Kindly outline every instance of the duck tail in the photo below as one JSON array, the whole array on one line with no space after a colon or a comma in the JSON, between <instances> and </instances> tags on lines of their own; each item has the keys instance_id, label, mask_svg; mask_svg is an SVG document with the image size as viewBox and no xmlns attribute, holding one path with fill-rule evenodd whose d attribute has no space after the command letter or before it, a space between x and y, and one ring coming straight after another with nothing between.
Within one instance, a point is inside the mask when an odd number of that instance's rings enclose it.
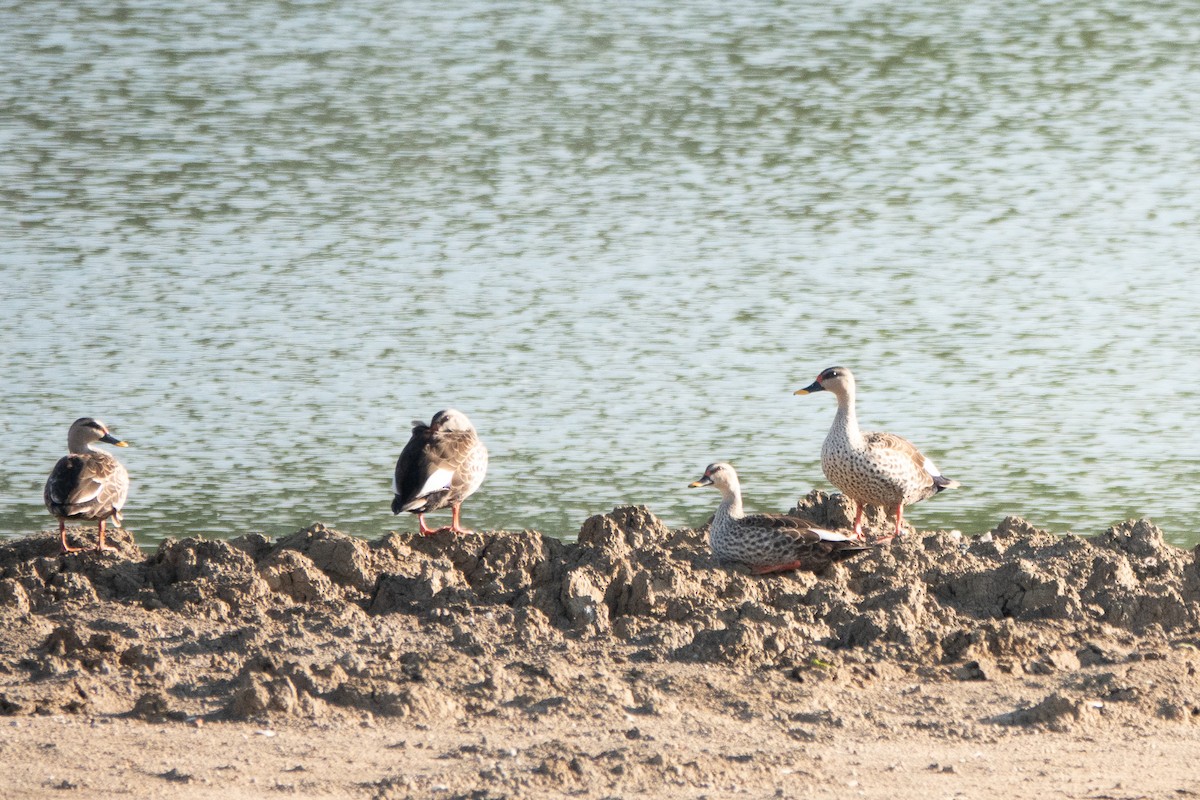
<instances>
[{"instance_id":1,"label":"duck tail","mask_svg":"<svg viewBox=\"0 0 1200 800\"><path fill-rule=\"evenodd\" d=\"M954 480L938 475L933 478L937 493L949 489L959 488L962 484L958 481Z\"/></svg>"},{"instance_id":2,"label":"duck tail","mask_svg":"<svg viewBox=\"0 0 1200 800\"><path fill-rule=\"evenodd\" d=\"M854 557L869 550L873 549L873 545L867 543L853 542L848 542L838 546L830 552L829 557L832 562L840 561Z\"/></svg>"}]
</instances>

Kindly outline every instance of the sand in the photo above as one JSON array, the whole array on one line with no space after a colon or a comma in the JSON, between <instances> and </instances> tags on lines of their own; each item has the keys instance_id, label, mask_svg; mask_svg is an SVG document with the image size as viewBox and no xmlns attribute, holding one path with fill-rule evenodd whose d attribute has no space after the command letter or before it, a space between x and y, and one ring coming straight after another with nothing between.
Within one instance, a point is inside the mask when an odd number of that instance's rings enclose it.
<instances>
[{"instance_id":1,"label":"sand","mask_svg":"<svg viewBox=\"0 0 1200 800\"><path fill-rule=\"evenodd\" d=\"M276 541L252 534L229 540L170 540L148 555L120 532L113 552L59 555L54 532L0 544L0 797L343 797L388 798L665 797L1112 798L1200 796L1200 570L1197 553L1170 546L1150 521L1129 521L1091 538L1055 535L1009 517L983 536L918 531L823 572L756 576L713 559L703 530L669 530L644 507L622 507L587 520L574 544L529 531L362 539L317 524ZM849 509L843 497L812 493L792 511L826 524L845 525Z\"/></svg>"}]
</instances>

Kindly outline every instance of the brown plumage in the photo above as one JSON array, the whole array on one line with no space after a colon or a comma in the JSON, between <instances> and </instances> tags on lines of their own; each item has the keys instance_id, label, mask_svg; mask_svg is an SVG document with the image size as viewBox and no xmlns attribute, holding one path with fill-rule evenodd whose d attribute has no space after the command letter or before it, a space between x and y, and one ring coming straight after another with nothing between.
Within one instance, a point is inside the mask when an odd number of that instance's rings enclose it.
<instances>
[{"instance_id":1,"label":"brown plumage","mask_svg":"<svg viewBox=\"0 0 1200 800\"><path fill-rule=\"evenodd\" d=\"M712 521L709 534L710 545L720 560L745 564L756 574L800 569L820 572L832 563L864 552L868 547L840 533L820 528L807 520L781 515L760 514L746 515L743 510L738 476L732 466L726 463L709 464L700 480L690 483L690 487L713 486L721 492L722 500Z\"/></svg>"},{"instance_id":2,"label":"brown plumage","mask_svg":"<svg viewBox=\"0 0 1200 800\"><path fill-rule=\"evenodd\" d=\"M896 523L891 538L901 535L904 506L926 499L946 489L959 487L959 483L943 476L935 464L907 440L890 433L864 432L859 429L855 407L855 378L845 367L832 367L823 371L811 385L796 391L798 395L830 390L837 398L838 410L822 448L822 469L831 483L856 502L855 535L862 537L863 504L878 505L895 511Z\"/></svg>"},{"instance_id":3,"label":"brown plumage","mask_svg":"<svg viewBox=\"0 0 1200 800\"><path fill-rule=\"evenodd\" d=\"M98 520L98 537L97 550L105 550L105 521L111 517L119 528L130 482L125 467L111 454L94 448L94 442L104 442L124 448L127 444L113 436L101 422L92 418L80 418L71 425L68 435L68 454L58 461L48 477L44 490L44 502L49 512L58 519L62 552L76 552L82 549L70 546L67 541L65 527L67 519Z\"/></svg>"},{"instance_id":4,"label":"brown plumage","mask_svg":"<svg viewBox=\"0 0 1200 800\"><path fill-rule=\"evenodd\" d=\"M436 413L429 425L414 420L411 438L399 456L394 473L392 510L395 515L404 512L417 514L420 532L425 535L448 531L459 533L470 533L460 525L460 510L462 502L477 490L485 477L489 454L466 415L453 408ZM425 525L423 515L448 506L452 508L452 522L450 526L432 530Z\"/></svg>"}]
</instances>

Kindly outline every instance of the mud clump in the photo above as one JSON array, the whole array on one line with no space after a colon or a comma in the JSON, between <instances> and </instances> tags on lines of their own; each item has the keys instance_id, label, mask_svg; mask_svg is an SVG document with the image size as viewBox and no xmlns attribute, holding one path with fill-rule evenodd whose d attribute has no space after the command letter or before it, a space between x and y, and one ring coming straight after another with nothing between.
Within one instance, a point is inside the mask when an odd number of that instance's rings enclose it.
<instances>
[{"instance_id":1,"label":"mud clump","mask_svg":"<svg viewBox=\"0 0 1200 800\"><path fill-rule=\"evenodd\" d=\"M1200 572L1196 555L1166 544L1160 530L1146 520L1126 522L1090 539L1050 534L1011 516L981 537L947 532L912 533L817 575L800 572L758 577L714 559L703 530L669 529L644 507L622 507L584 522L577 543L567 544L532 531L390 536L369 542L317 524L275 541L253 533L227 541L191 539L166 542L146 556L118 532L116 553L59 556L53 534L0 543L0 616L10 633L0 650L0 713L127 713L141 719L299 717L364 713L442 723L475 714L553 715L581 696L638 714L670 706L676 693L645 683L637 670L664 663L713 665L737 671L774 670L794 681L861 679L896 672L937 680L986 682L1002 675L1069 675L1126 664L1136 655L1200 640ZM1078 703L1091 688L1065 686L1061 693L995 722L1011 725L1072 726L1092 713ZM813 492L793 512L827 525L846 525L853 510L844 497ZM1190 719L1199 702L1182 691L1141 695L1136 701L1165 719Z\"/></svg>"},{"instance_id":2,"label":"mud clump","mask_svg":"<svg viewBox=\"0 0 1200 800\"><path fill-rule=\"evenodd\" d=\"M1001 717L997 721L1003 724L1027 726L1041 726L1056 732L1066 732L1080 724L1086 723L1095 712L1083 701L1054 692L1032 707L1019 709Z\"/></svg>"}]
</instances>

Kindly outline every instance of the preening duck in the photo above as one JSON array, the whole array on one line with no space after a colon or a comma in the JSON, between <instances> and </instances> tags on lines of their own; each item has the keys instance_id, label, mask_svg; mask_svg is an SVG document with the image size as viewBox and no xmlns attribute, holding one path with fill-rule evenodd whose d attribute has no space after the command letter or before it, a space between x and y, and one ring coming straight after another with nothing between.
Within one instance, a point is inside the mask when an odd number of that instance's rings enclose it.
<instances>
[{"instance_id":1,"label":"preening duck","mask_svg":"<svg viewBox=\"0 0 1200 800\"><path fill-rule=\"evenodd\" d=\"M394 471L392 511L395 515L404 512L417 514L420 532L425 535L443 532L470 533L460 525L460 505L481 486L488 466L488 452L466 415L454 409L438 411L428 425L420 421L413 421L412 436L400 454ZM452 524L435 530L427 527L423 515L448 506L452 508Z\"/></svg>"}]
</instances>

